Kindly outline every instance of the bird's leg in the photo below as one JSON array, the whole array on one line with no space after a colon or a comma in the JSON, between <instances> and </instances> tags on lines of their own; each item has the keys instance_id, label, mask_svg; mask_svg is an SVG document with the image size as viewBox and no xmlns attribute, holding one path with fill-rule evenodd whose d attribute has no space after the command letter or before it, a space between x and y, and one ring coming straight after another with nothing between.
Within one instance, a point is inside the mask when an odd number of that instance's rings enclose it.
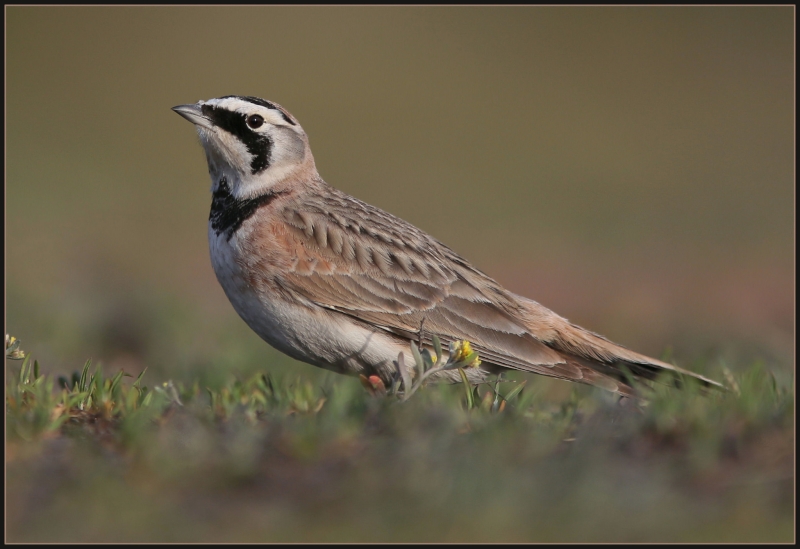
<instances>
[{"instance_id":1,"label":"bird's leg","mask_svg":"<svg viewBox=\"0 0 800 549\"><path fill-rule=\"evenodd\" d=\"M385 385L379 376L375 375L371 375L368 377L360 373L359 378L363 387L373 396L384 396L388 393Z\"/></svg>"}]
</instances>

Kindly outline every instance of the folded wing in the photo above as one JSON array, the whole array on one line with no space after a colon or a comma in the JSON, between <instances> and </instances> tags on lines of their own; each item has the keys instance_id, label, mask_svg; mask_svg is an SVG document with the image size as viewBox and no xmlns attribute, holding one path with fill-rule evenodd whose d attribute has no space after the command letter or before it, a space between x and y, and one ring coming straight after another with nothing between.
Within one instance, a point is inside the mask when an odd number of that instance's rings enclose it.
<instances>
[{"instance_id":1,"label":"folded wing","mask_svg":"<svg viewBox=\"0 0 800 549\"><path fill-rule=\"evenodd\" d=\"M625 381L624 364L635 376L653 379L662 369L694 376L709 384L715 383L663 362L635 353L571 323L535 302L509 292L447 247L412 225L379 209L332 189L335 194L317 202L306 200L299 206L282 210L283 226L289 229L285 239L286 253L293 253L290 267L277 282L316 305L344 314L406 338L416 340L423 326L423 334L437 334L445 343L454 340L469 340L485 363L594 385L624 394L633 393Z\"/></svg>"}]
</instances>

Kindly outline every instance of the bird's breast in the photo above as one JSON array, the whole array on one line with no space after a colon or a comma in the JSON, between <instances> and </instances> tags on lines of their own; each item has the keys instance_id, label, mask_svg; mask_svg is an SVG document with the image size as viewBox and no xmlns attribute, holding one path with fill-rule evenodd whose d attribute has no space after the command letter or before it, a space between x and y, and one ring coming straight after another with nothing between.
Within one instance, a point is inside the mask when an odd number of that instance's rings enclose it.
<instances>
[{"instance_id":1,"label":"bird's breast","mask_svg":"<svg viewBox=\"0 0 800 549\"><path fill-rule=\"evenodd\" d=\"M224 234L218 234L209 223L208 238L212 265L218 281L239 316L260 336L274 347L296 358L293 329L296 323L293 318L291 305L281 298L275 286L274 275L274 267L269 260L269 254L263 255L254 261L257 256L252 252L248 252L248 242L245 227L235 232L229 240Z\"/></svg>"}]
</instances>

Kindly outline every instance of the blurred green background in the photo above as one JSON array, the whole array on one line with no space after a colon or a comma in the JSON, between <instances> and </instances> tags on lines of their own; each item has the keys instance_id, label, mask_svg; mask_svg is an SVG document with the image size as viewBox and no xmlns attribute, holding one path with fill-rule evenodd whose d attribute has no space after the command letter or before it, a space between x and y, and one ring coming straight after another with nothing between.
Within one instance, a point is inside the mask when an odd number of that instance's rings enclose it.
<instances>
[{"instance_id":1,"label":"blurred green background","mask_svg":"<svg viewBox=\"0 0 800 549\"><path fill-rule=\"evenodd\" d=\"M318 369L289 360L260 340L236 315L213 276L206 241L210 183L202 150L190 125L170 110L172 106L229 94L255 95L280 103L295 115L308 133L320 173L330 184L406 219L442 240L511 290L535 299L575 322L646 354L665 356L688 368L744 367L759 358L785 379L793 370L794 298L794 7L22 7L6 7L6 331L18 337L47 372L70 373L91 357L113 372L121 368L135 374L148 366L147 384L173 379L215 387L231 376L261 371L298 373L319 381ZM125 515L119 539L187 540L207 521L207 539L229 539L227 530L217 530L220 504L237 513L249 506L239 492L211 490L215 505L199 499L188 524L163 497L150 468L126 470L120 484L116 458L99 451L90 459L113 468L94 493L84 473L70 473L63 453L72 438L52 440L41 468L25 469L27 447L17 446L14 463L26 506L17 508L16 526L30 541L80 531L75 539L108 540L108 532L90 525L116 512ZM655 500L676 516L650 512L645 522L604 529L590 509L609 488L604 462L580 451L566 470L559 455L547 459L560 474L539 473L541 491L520 484L513 497L542 492L537 509L547 509L549 496L574 483L576 498L564 500L560 513L571 518L576 500L591 520L572 531L577 541L587 532L605 533L592 539L636 541L648 529L654 539L684 539L674 525L694 514L686 499L671 500L662 477L624 466L629 497L612 508L646 513ZM763 541L774 528L751 517L762 501L742 492L733 513L719 516L742 528L704 533L710 541L748 529L747 516L758 523L750 535ZM470 455L488 472L495 456L479 440L465 443L463 471L474 470ZM313 510L319 485L329 492L348 480L334 469L315 484L298 484ZM89 527L74 529L80 509L62 491L78 485L86 496ZM288 505L271 523L302 532L307 516ZM497 471L491 489L516 486L515 474ZM360 500L371 509L383 489L378 478ZM455 468L452 478L463 489L453 501L462 501L473 488ZM719 513L718 500L692 497L710 513ZM565 540L558 520L544 539ZM432 433L428 457L438 455L441 442ZM559 385L537 380L540 392L558 392ZM257 506L243 523L262 524ZM39 531L30 519L46 504ZM323 528L308 539L337 539ZM513 519L525 517L525 507L514 507ZM527 530L508 539L531 541ZM435 468L420 479L442 479ZM265 540L256 526L248 539ZM792 521L782 514L783 536ZM174 425L159 435L171 441ZM152 531L140 526L160 519ZM492 540L491 531L473 539ZM520 457L517 469L531 469Z\"/></svg>"}]
</instances>

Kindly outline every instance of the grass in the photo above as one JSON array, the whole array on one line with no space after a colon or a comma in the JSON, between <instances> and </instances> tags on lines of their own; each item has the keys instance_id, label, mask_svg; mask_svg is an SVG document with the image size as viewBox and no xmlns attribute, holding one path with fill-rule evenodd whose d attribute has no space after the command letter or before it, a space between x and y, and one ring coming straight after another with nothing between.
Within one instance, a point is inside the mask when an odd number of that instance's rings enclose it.
<instances>
[{"instance_id":1,"label":"grass","mask_svg":"<svg viewBox=\"0 0 800 549\"><path fill-rule=\"evenodd\" d=\"M144 372L136 378L87 363L69 379L41 373L38 364L7 339L6 389L8 541L116 541L399 541L480 542L791 541L793 537L793 393L761 363L739 373L724 373L731 391L706 394L690 382L683 390L657 384L646 402L621 404L610 393L574 384L565 398L552 400L533 377L471 388L463 384L419 386L399 379L385 397L366 390L355 380L332 374L315 383L298 376L261 373L208 388L191 379L159 382L148 389ZM415 357L424 362L423 372L444 365L425 351ZM466 347L459 368L477 360Z\"/></svg>"}]
</instances>

